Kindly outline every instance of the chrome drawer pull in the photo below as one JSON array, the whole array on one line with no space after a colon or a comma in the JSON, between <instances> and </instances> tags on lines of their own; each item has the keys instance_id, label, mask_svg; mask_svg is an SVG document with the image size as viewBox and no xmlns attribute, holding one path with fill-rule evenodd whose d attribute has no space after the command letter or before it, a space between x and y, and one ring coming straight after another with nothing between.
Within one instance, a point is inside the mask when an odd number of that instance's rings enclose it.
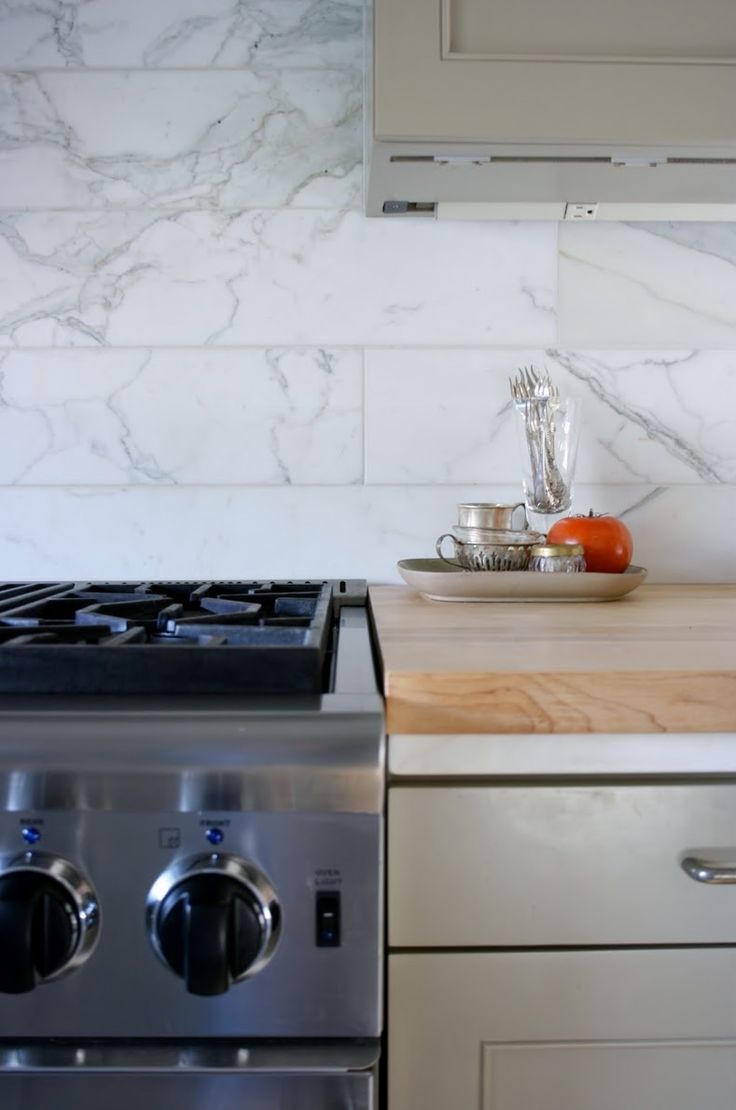
<instances>
[{"instance_id":1,"label":"chrome drawer pull","mask_svg":"<svg viewBox=\"0 0 736 1110\"><path fill-rule=\"evenodd\" d=\"M683 870L694 880L702 883L713 884L736 884L736 866L722 866L713 862L696 857L690 856L684 858L681 863Z\"/></svg>"}]
</instances>

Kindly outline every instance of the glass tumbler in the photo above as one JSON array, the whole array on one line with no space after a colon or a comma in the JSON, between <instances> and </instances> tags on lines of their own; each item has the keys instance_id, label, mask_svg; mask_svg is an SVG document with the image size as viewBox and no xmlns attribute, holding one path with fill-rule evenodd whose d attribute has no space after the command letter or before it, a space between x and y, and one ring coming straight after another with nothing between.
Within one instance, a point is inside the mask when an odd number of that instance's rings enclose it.
<instances>
[{"instance_id":1,"label":"glass tumbler","mask_svg":"<svg viewBox=\"0 0 736 1110\"><path fill-rule=\"evenodd\" d=\"M580 430L580 418L581 402L576 397L556 401L546 398L536 398L516 404L518 438L522 468L522 481L527 511L545 516L557 516L569 510L572 502L572 492Z\"/></svg>"}]
</instances>

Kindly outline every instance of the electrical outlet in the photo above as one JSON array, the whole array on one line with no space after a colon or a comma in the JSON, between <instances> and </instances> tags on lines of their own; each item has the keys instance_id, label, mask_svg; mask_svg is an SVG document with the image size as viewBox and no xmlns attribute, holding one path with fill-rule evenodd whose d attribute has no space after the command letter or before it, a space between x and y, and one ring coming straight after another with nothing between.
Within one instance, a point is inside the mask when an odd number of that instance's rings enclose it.
<instances>
[{"instance_id":1,"label":"electrical outlet","mask_svg":"<svg viewBox=\"0 0 736 1110\"><path fill-rule=\"evenodd\" d=\"M576 203L567 203L565 207L564 220L596 220L598 205L597 203L588 203L578 202Z\"/></svg>"}]
</instances>

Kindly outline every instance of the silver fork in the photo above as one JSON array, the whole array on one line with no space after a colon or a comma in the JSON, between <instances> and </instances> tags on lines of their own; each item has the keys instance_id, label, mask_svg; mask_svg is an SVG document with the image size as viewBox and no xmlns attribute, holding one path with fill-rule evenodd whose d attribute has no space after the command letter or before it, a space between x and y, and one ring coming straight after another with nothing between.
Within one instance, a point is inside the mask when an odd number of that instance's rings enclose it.
<instances>
[{"instance_id":1,"label":"silver fork","mask_svg":"<svg viewBox=\"0 0 736 1110\"><path fill-rule=\"evenodd\" d=\"M552 382L547 371L543 376L535 371L534 366L520 368L516 379L509 379L513 399L518 404L533 401L548 401L556 408L559 404L559 392L557 388Z\"/></svg>"},{"instance_id":2,"label":"silver fork","mask_svg":"<svg viewBox=\"0 0 736 1110\"><path fill-rule=\"evenodd\" d=\"M546 513L558 512L569 503L569 492L556 463L555 452L555 424L554 415L560 404L559 392L546 371L541 375L532 366L521 368L515 379L509 379L512 398L524 419L526 438L531 464L533 491L536 511Z\"/></svg>"}]
</instances>

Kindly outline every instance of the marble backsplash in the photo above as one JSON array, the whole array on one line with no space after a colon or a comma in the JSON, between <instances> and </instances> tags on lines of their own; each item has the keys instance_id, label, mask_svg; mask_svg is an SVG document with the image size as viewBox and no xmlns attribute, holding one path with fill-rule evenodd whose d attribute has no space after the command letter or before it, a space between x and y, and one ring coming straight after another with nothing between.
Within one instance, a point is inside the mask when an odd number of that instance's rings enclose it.
<instances>
[{"instance_id":1,"label":"marble backsplash","mask_svg":"<svg viewBox=\"0 0 736 1110\"><path fill-rule=\"evenodd\" d=\"M395 581L397 558L432 554L434 537L451 524L457 500L517 499L521 479L508 379L520 365L546 365L562 391L582 397L584 414L574 506L624 513L635 537L635 558L657 580L736 581L736 224L439 224L431 220L368 220L361 214L362 0L67 0L0 0L0 578L333 575Z\"/></svg>"}]
</instances>

